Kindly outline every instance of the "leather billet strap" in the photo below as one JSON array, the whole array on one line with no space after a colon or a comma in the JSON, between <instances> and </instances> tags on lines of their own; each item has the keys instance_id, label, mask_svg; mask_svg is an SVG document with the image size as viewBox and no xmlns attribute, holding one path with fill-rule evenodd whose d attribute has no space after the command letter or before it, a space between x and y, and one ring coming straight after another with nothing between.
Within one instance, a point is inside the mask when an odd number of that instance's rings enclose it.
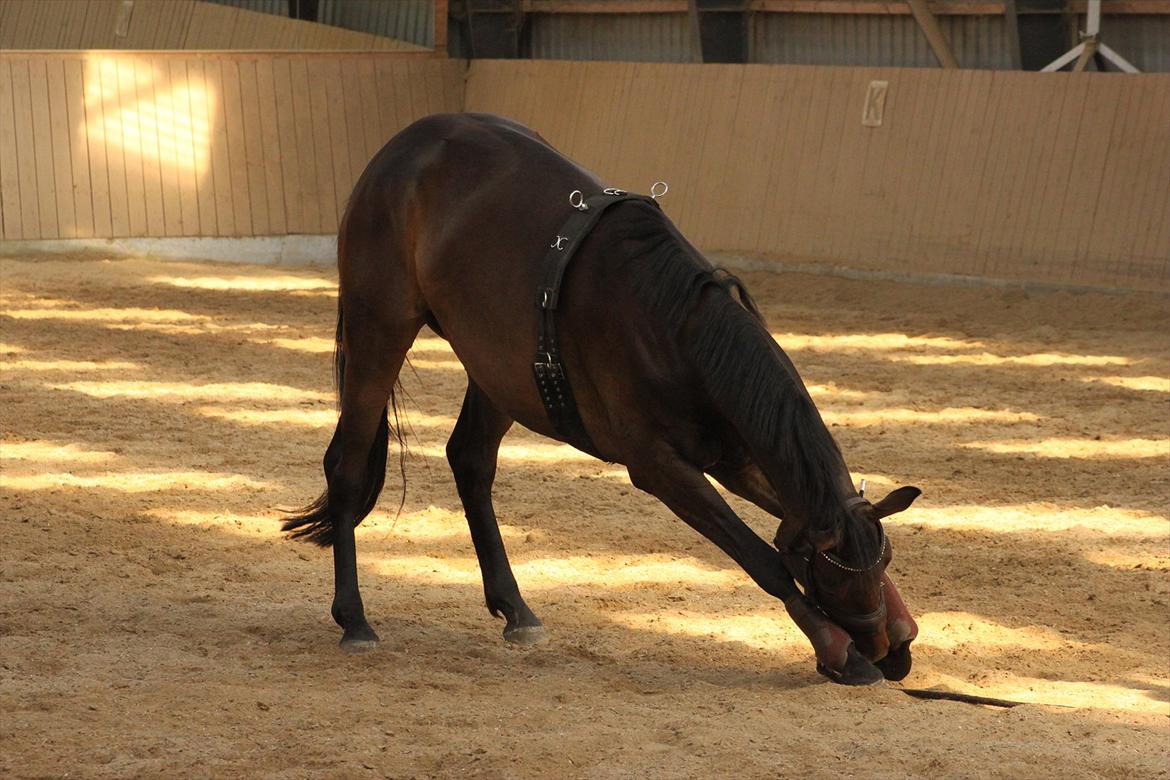
<instances>
[{"instance_id":1,"label":"leather billet strap","mask_svg":"<svg viewBox=\"0 0 1170 780\"><path fill-rule=\"evenodd\" d=\"M585 199L583 208L575 208L548 247L543 262L542 281L537 291L538 324L536 353L533 364L537 387L550 421L559 435L578 449L594 455L598 453L583 424L560 353L556 327L556 313L560 300L561 286L566 268L580 246L606 211L617 204L628 200L640 200L658 206L649 196L631 194L616 190L609 190Z\"/></svg>"}]
</instances>

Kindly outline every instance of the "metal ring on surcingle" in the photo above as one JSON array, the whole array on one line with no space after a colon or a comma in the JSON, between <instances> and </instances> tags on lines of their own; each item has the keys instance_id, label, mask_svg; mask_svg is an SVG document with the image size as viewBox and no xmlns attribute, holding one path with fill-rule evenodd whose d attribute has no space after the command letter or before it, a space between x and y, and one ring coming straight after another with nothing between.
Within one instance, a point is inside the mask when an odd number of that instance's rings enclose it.
<instances>
[{"instance_id":1,"label":"metal ring on surcingle","mask_svg":"<svg viewBox=\"0 0 1170 780\"><path fill-rule=\"evenodd\" d=\"M656 200L660 197L664 196L668 191L669 187L667 183L663 181L657 181L650 187L650 197Z\"/></svg>"},{"instance_id":2,"label":"metal ring on surcingle","mask_svg":"<svg viewBox=\"0 0 1170 780\"><path fill-rule=\"evenodd\" d=\"M580 211L585 211L589 208L585 201L583 194L580 190L575 190L570 194L569 199L570 205L574 208Z\"/></svg>"}]
</instances>

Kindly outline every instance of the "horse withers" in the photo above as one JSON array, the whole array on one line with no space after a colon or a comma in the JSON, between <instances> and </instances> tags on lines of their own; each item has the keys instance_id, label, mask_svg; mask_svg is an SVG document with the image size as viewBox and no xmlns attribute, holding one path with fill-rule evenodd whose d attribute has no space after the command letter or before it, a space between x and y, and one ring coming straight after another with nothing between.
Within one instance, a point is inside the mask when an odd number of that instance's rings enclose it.
<instances>
[{"instance_id":1,"label":"horse withers","mask_svg":"<svg viewBox=\"0 0 1170 780\"><path fill-rule=\"evenodd\" d=\"M609 209L584 237L563 279L556 312L559 353L586 438L570 442L607 461L624 464L634 485L653 495L737 562L764 591L779 599L812 643L820 671L839 683L866 684L906 675L915 627L885 571L892 553L880 519L908 507L920 491L905 486L874 504L858 495L844 461L791 361L773 339L741 282L710 265L652 201L632 198ZM491 497L500 441L514 422L554 439L570 441L551 421L533 377L542 258L573 211L569 193L601 194L604 185L530 130L508 119L479 113L428 116L403 130L375 155L356 184L338 232L339 300L335 362L341 414L324 458L327 488L318 500L283 522L291 536L333 548L335 581L332 615L343 630L342 648L361 651L377 643L358 592L354 529L375 505L384 483L389 437L397 431L397 380L408 350L424 324L447 340L467 371L469 387L446 450L479 561L488 611L505 619L504 638L522 643L538 639L544 627L519 593L499 531ZM774 548L749 529L710 484L705 475L781 519Z\"/></svg>"}]
</instances>

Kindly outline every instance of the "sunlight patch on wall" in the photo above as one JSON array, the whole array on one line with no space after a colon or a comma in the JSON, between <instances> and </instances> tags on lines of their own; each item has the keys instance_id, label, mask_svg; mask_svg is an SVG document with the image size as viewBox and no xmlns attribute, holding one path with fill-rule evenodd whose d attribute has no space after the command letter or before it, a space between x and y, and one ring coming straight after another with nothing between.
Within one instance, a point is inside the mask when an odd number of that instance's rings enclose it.
<instances>
[{"instance_id":1,"label":"sunlight patch on wall","mask_svg":"<svg viewBox=\"0 0 1170 780\"><path fill-rule=\"evenodd\" d=\"M126 398L173 401L178 400L254 400L304 401L333 400L330 394L282 385L255 382L195 384L142 381L79 381L65 384L45 384L46 388L72 391L98 398Z\"/></svg>"},{"instance_id":2,"label":"sunlight patch on wall","mask_svg":"<svg viewBox=\"0 0 1170 780\"><path fill-rule=\"evenodd\" d=\"M1108 440L1069 438L1050 438L1035 440L1010 440L960 443L961 447L980 450L997 454L1024 454L1057 459L1163 458L1170 457L1170 439L1149 439L1141 438Z\"/></svg>"},{"instance_id":3,"label":"sunlight patch on wall","mask_svg":"<svg viewBox=\"0 0 1170 780\"><path fill-rule=\"evenodd\" d=\"M220 291L269 292L309 291L322 290L335 291L338 283L322 279L291 276L235 276L211 276L189 277L155 276L147 277L144 282L187 289L196 289Z\"/></svg>"},{"instance_id":4,"label":"sunlight patch on wall","mask_svg":"<svg viewBox=\"0 0 1170 780\"><path fill-rule=\"evenodd\" d=\"M15 345L0 342L0 354L10 355L26 353L28 350L23 347Z\"/></svg>"},{"instance_id":5,"label":"sunlight patch on wall","mask_svg":"<svg viewBox=\"0 0 1170 780\"><path fill-rule=\"evenodd\" d=\"M76 132L88 135L88 142L113 144L144 158L155 158L160 165L191 171L200 176L206 174L210 156L211 134L218 98L203 80L188 73L186 83L172 85L152 67L146 74L131 61L92 56L87 64L84 90L87 121Z\"/></svg>"},{"instance_id":6,"label":"sunlight patch on wall","mask_svg":"<svg viewBox=\"0 0 1170 780\"><path fill-rule=\"evenodd\" d=\"M226 491L242 489L259 489L269 487L269 483L254 480L238 475L193 471L178 471L174 472L109 472L102 474L81 476L68 473L47 473L31 475L4 475L2 479L3 485L6 489L25 491L50 490L64 488L103 489L129 493L154 492L177 490Z\"/></svg>"},{"instance_id":7,"label":"sunlight patch on wall","mask_svg":"<svg viewBox=\"0 0 1170 780\"><path fill-rule=\"evenodd\" d=\"M1128 536L1144 538L1170 538L1170 516L1137 510L1102 506L1091 508L1070 508L1047 503L1032 503L1001 506L973 505L958 505L936 508L913 507L904 514L887 521L890 525L913 524L935 529L972 530L995 533L1065 532L1072 530L1085 530L1109 536Z\"/></svg>"}]
</instances>

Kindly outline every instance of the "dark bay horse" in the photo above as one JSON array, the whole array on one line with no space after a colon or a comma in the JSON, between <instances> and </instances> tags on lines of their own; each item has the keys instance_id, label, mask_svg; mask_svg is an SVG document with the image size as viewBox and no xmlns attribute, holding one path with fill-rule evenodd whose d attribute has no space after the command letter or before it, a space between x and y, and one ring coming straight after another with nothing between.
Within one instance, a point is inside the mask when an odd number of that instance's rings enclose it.
<instances>
[{"instance_id":1,"label":"dark bay horse","mask_svg":"<svg viewBox=\"0 0 1170 780\"><path fill-rule=\"evenodd\" d=\"M635 200L614 205L586 238L566 274L557 318L563 358L595 456L627 466L632 484L653 495L737 562L764 591L779 599L813 645L820 671L839 683L864 684L906 676L916 627L885 573L892 552L879 520L908 507L920 491L902 487L875 504L859 496L842 457L792 363L771 337L747 292L735 278L712 267L653 203ZM513 422L560 440L538 395L532 374L542 256L571 211L569 192L600 193L604 185L522 125L493 115L459 114L428 116L400 132L374 157L356 184L338 234L340 288L336 363L341 415L323 461L328 488L317 501L283 522L291 536L334 548L335 589L332 611L348 651L372 647L378 638L364 616L357 580L354 527L372 510L383 486L391 427L388 409L397 423L396 382L408 350L424 323L449 342L469 374L468 389L446 450L480 564L488 610L506 620L505 639L532 642L544 629L519 592L498 529L491 496L500 441ZM748 528L709 483L705 474L782 520L773 548Z\"/></svg>"}]
</instances>

